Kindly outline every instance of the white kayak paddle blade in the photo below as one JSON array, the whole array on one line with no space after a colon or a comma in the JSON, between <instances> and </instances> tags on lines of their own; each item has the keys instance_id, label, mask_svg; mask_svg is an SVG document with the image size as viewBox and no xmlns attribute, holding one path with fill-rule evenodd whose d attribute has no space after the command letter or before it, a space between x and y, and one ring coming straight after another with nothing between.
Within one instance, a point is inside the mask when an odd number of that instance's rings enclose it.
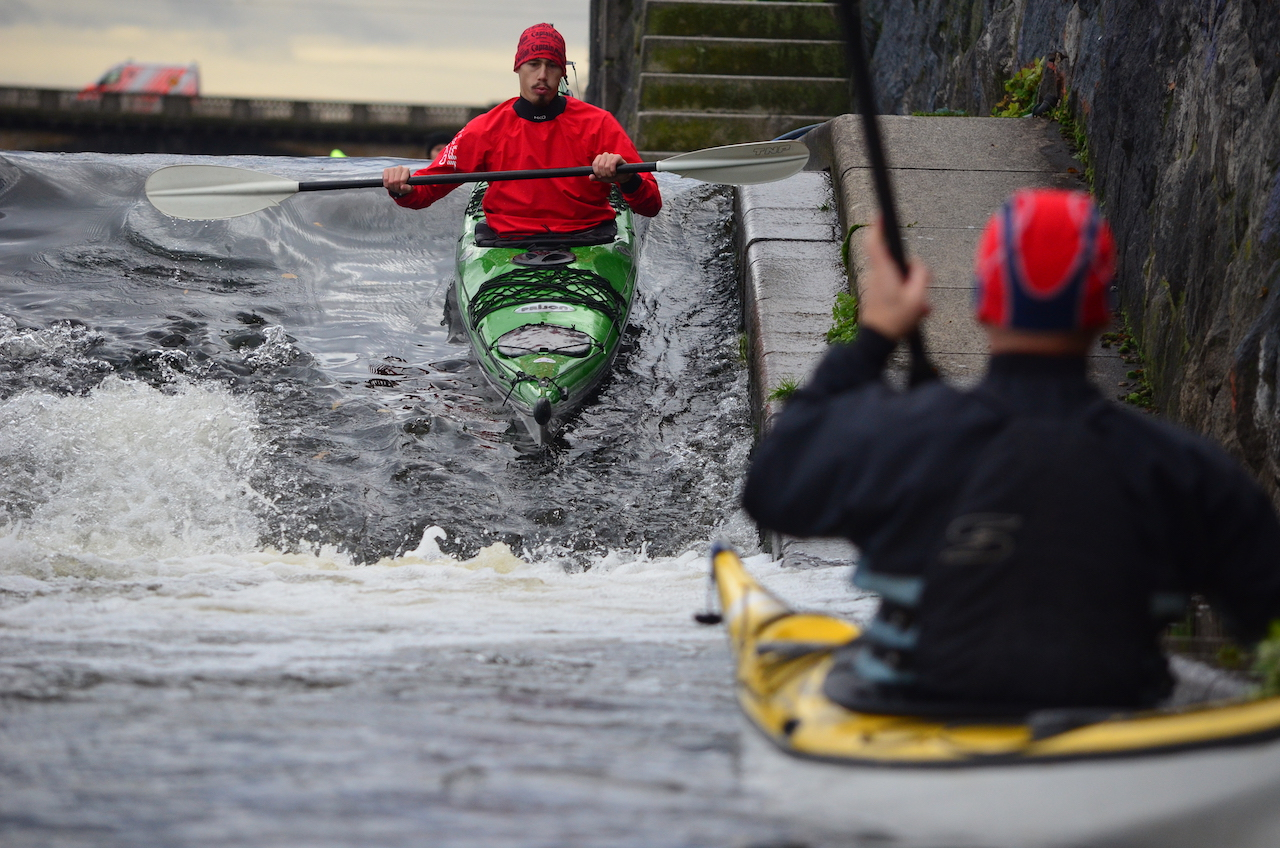
<instances>
[{"instance_id":1,"label":"white kayak paddle blade","mask_svg":"<svg viewBox=\"0 0 1280 848\"><path fill-rule=\"evenodd\" d=\"M145 185L146 196L157 209L172 217L196 220L210 220L237 217L275 206L299 191L299 182L270 176L239 168L209 165L176 165L162 168L149 175Z\"/></svg>"},{"instance_id":2,"label":"white kayak paddle blade","mask_svg":"<svg viewBox=\"0 0 1280 848\"><path fill-rule=\"evenodd\" d=\"M657 170L705 181L733 185L750 185L786 179L802 170L809 160L809 150L799 139L778 141L756 142L724 146L677 155L657 162Z\"/></svg>"}]
</instances>

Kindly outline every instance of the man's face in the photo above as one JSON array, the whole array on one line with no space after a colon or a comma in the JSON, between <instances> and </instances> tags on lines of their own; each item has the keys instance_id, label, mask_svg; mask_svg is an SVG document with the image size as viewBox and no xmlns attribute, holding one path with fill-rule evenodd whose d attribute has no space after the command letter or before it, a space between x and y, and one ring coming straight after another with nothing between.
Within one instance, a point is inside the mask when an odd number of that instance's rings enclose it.
<instances>
[{"instance_id":1,"label":"man's face","mask_svg":"<svg viewBox=\"0 0 1280 848\"><path fill-rule=\"evenodd\" d=\"M559 66L545 59L536 58L521 65L517 71L520 83L520 95L534 105L543 106L548 105L557 96L560 83L564 73Z\"/></svg>"}]
</instances>

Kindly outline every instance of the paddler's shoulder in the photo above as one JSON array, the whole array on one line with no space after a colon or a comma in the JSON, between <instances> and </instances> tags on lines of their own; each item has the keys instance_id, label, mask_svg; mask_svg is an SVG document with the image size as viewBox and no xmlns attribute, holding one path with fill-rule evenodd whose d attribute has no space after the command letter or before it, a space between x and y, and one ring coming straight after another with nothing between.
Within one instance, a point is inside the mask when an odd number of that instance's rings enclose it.
<instances>
[{"instance_id":1,"label":"paddler's shoulder","mask_svg":"<svg viewBox=\"0 0 1280 848\"><path fill-rule=\"evenodd\" d=\"M469 121L469 125L481 124L507 118L513 110L515 102L520 98L513 97L499 103L486 112Z\"/></svg>"},{"instance_id":2,"label":"paddler's shoulder","mask_svg":"<svg viewBox=\"0 0 1280 848\"><path fill-rule=\"evenodd\" d=\"M565 114L581 115L596 114L612 115L606 110L573 97L565 97L566 105Z\"/></svg>"}]
</instances>

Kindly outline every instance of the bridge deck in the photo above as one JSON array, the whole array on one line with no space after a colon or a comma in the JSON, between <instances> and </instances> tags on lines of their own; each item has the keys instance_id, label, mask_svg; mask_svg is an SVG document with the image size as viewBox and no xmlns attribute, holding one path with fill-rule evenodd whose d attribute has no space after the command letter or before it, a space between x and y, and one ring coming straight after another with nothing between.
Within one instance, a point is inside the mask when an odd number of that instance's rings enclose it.
<instances>
[{"instance_id":1,"label":"bridge deck","mask_svg":"<svg viewBox=\"0 0 1280 848\"><path fill-rule=\"evenodd\" d=\"M61 151L298 154L329 152L330 147L355 144L363 155L425 155L424 138L435 131L455 132L489 107L477 106L313 101L109 93L87 97L74 90L0 87L0 147Z\"/></svg>"}]
</instances>

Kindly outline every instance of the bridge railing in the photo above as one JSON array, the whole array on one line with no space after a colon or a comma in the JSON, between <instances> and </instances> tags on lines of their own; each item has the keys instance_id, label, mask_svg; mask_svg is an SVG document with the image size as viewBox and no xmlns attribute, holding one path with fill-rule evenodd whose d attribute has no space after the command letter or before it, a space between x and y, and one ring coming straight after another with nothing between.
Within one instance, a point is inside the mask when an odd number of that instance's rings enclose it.
<instances>
[{"instance_id":1,"label":"bridge railing","mask_svg":"<svg viewBox=\"0 0 1280 848\"><path fill-rule=\"evenodd\" d=\"M331 101L301 101L266 99L114 93L86 95L73 90L10 87L0 86L0 110L24 110L44 112L158 115L188 119L195 118L235 121L272 121L345 125L375 125L415 127L460 126L485 111L485 107L380 103L355 103Z\"/></svg>"}]
</instances>

